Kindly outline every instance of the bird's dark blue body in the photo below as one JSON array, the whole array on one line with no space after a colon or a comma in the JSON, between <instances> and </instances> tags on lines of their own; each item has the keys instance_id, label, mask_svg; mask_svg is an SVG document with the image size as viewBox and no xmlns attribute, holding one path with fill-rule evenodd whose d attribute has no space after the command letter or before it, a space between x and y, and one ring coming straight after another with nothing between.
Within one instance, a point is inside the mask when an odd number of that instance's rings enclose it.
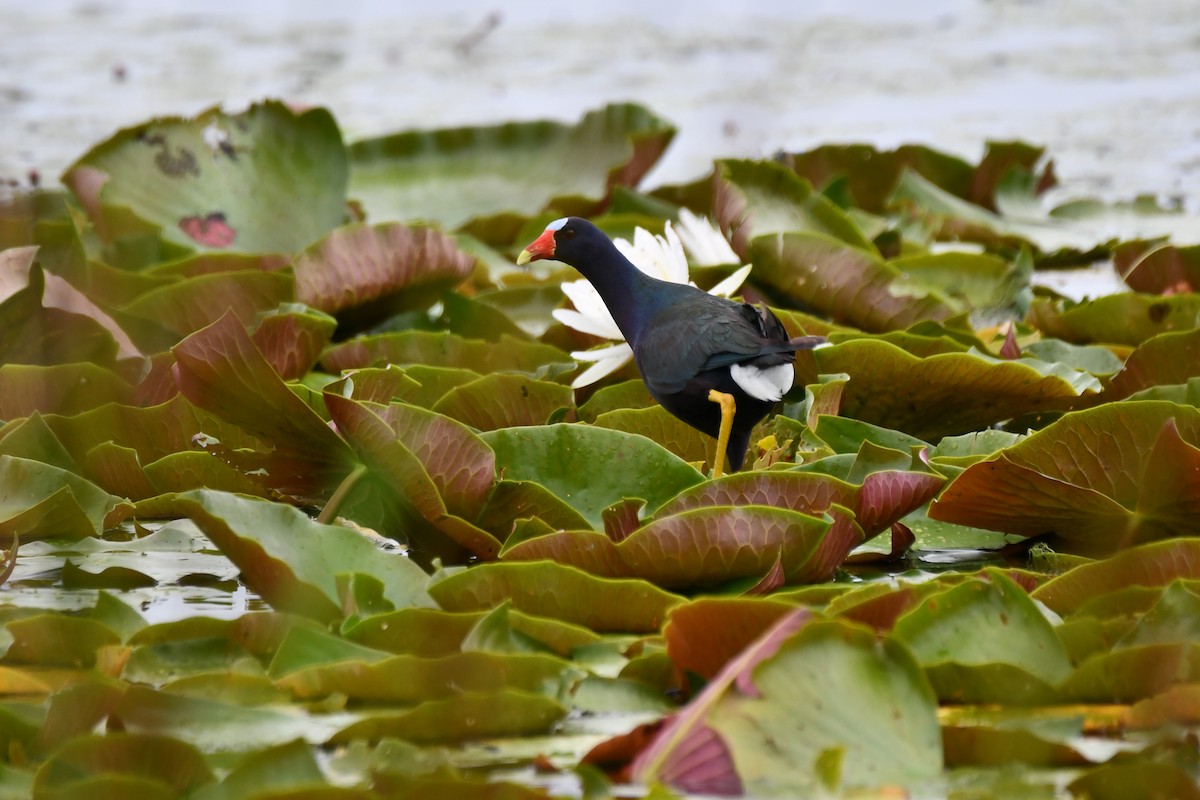
<instances>
[{"instance_id":1,"label":"bird's dark blue body","mask_svg":"<svg viewBox=\"0 0 1200 800\"><path fill-rule=\"evenodd\" d=\"M633 350L635 361L651 395L676 417L709 435L717 436L721 420L721 406L709 399L711 389L733 396L736 406L727 452L733 470L742 466L753 427L768 414L790 384L795 350L810 347L820 339L790 340L784 328L770 311L716 297L692 286L659 280L643 273L627 260L603 233L588 221L573 217L556 221L522 254L519 263L549 257L573 266L594 285Z\"/></svg>"}]
</instances>

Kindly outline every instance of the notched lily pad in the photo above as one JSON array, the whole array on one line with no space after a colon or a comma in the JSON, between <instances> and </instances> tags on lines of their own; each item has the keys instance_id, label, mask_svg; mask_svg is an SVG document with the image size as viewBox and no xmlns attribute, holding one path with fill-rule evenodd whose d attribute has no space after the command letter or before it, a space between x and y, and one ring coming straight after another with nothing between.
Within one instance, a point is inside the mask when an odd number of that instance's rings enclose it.
<instances>
[{"instance_id":1,"label":"notched lily pad","mask_svg":"<svg viewBox=\"0 0 1200 800\"><path fill-rule=\"evenodd\" d=\"M110 241L118 226L117 208L124 207L149 224L158 226L164 239L186 248L270 253L295 251L315 240L343 221L349 164L337 125L328 111L319 108L297 113L277 101L267 101L235 115L214 107L189 120L170 116L123 130L85 155L62 176L87 211L101 236Z\"/></svg>"}]
</instances>

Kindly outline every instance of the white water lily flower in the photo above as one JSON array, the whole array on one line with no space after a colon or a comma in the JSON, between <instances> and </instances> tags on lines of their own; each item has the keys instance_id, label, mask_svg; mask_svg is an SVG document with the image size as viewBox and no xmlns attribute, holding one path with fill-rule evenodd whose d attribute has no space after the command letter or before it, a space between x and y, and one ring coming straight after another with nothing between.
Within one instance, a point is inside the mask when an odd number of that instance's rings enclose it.
<instances>
[{"instance_id":1,"label":"white water lily flower","mask_svg":"<svg viewBox=\"0 0 1200 800\"><path fill-rule=\"evenodd\" d=\"M572 382L572 388L580 388L596 382L626 365L633 359L633 353L597 291L587 279L562 283L562 289L574 306L575 310L559 309L552 311L553 316L565 325L581 332L613 340L618 343L586 351L575 351L570 354L576 361L595 362ZM657 236L641 228L635 229L633 244L623 239L614 239L614 243L620 252L643 273L674 283L690 283L683 241L667 221L664 236ZM727 298L740 287L751 270L751 265L745 265L710 290L710 294ZM707 221L688 212L691 222L680 225L698 224L710 232L715 231ZM726 244L728 259L723 252L719 264L737 263L739 259ZM692 236L699 239L693 229Z\"/></svg>"},{"instance_id":2,"label":"white water lily flower","mask_svg":"<svg viewBox=\"0 0 1200 800\"><path fill-rule=\"evenodd\" d=\"M697 215L686 208L680 208L678 235L693 264L697 266L715 266L740 263L740 259L733 250L723 234L708 218Z\"/></svg>"}]
</instances>

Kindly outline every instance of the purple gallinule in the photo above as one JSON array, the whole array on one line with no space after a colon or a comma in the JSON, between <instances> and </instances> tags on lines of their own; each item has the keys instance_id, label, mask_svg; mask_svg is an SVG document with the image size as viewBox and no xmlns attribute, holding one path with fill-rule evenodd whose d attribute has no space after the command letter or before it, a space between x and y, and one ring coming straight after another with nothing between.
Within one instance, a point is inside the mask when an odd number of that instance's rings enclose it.
<instances>
[{"instance_id":1,"label":"purple gallinule","mask_svg":"<svg viewBox=\"0 0 1200 800\"><path fill-rule=\"evenodd\" d=\"M517 258L518 265L549 257L574 267L594 285L632 349L637 366L650 393L669 412L700 431L717 438L717 453L713 475L720 476L726 453L733 472L742 467L753 427L766 416L793 383L795 350L811 348L826 340L815 335L790 339L781 322L764 306L757 307L716 297L690 285L665 282L642 273L621 254L609 238L587 220L571 216L554 221Z\"/></svg>"}]
</instances>

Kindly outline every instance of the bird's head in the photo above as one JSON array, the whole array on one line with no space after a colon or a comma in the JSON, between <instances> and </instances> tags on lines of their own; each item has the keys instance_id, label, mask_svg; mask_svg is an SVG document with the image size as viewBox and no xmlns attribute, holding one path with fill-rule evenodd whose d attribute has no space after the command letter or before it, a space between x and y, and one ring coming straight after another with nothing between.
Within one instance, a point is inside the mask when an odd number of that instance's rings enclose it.
<instances>
[{"instance_id":1,"label":"bird's head","mask_svg":"<svg viewBox=\"0 0 1200 800\"><path fill-rule=\"evenodd\" d=\"M593 224L579 217L564 217L550 223L541 235L521 252L515 262L519 265L524 265L532 261L543 259L554 259L578 268L581 263L585 264L596 257L599 250L605 247L614 249L610 240Z\"/></svg>"}]
</instances>

